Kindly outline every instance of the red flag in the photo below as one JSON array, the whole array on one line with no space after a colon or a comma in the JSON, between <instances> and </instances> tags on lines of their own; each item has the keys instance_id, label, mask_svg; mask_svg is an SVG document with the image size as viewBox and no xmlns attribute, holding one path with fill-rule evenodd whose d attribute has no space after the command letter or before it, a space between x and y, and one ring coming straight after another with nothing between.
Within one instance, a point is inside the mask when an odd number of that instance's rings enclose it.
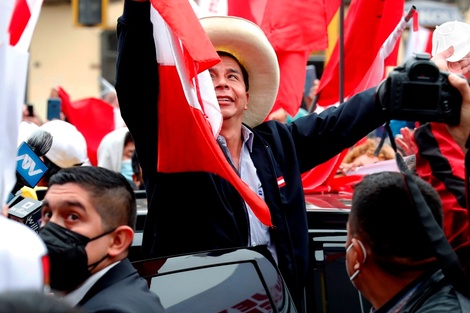
<instances>
[{"instance_id":1,"label":"red flag","mask_svg":"<svg viewBox=\"0 0 470 313\"><path fill-rule=\"evenodd\" d=\"M356 0L351 3L345 20L344 27L344 94L346 97L350 96L366 74L377 55L382 45L398 23L403 15L404 9L404 0ZM322 106L328 106L339 102L339 54L339 45L337 44L323 72L318 91L318 104Z\"/></svg>"},{"instance_id":2,"label":"red flag","mask_svg":"<svg viewBox=\"0 0 470 313\"><path fill-rule=\"evenodd\" d=\"M383 41L376 54L369 64L362 76L357 78L356 85L351 87L350 93L345 93L346 95L351 96L359 92L377 85L384 77L385 71L385 61L393 52L397 46L402 33L406 26L407 22L404 17L400 20L400 18L387 35L388 37ZM350 184L352 181L346 181L342 178L335 177L337 171L346 154L347 150L345 150L328 161L316 167L303 175L302 180L305 192L340 191L338 190L347 187L342 185L343 183ZM402 10L399 17L404 15ZM402 3L402 8L404 7L404 3ZM336 98L336 102L340 99Z\"/></svg>"},{"instance_id":3,"label":"red flag","mask_svg":"<svg viewBox=\"0 0 470 313\"><path fill-rule=\"evenodd\" d=\"M18 42L20 40L21 36L27 25L31 16L31 12L28 4L26 0L16 0L15 6L9 28L10 38L10 45L15 46Z\"/></svg>"},{"instance_id":4,"label":"red flag","mask_svg":"<svg viewBox=\"0 0 470 313\"><path fill-rule=\"evenodd\" d=\"M182 0L170 0L160 1L152 0L152 5L158 12L152 9L152 22L155 26L154 31L157 52L157 60L159 64L160 90L167 90L159 95L158 124L158 171L167 172L205 171L219 175L230 182L239 192L261 222L268 226L272 225L269 209L263 200L243 182L227 161L214 137L218 134L219 127L213 125L221 121L221 116L212 82L205 70L218 63L220 59L194 13L188 1ZM213 105L217 105L218 117L208 111ZM193 152L188 155L187 151ZM210 88L206 88L208 83Z\"/></svg>"},{"instance_id":5,"label":"red flag","mask_svg":"<svg viewBox=\"0 0 470 313\"><path fill-rule=\"evenodd\" d=\"M114 114L114 109L109 103L97 98L86 98L74 101L70 101L70 97L66 91L61 87L58 87L58 94L62 101L62 110L68 121L76 127L82 134L84 136L87 143L88 157L92 166L97 166L97 151L99 144L104 136L115 129Z\"/></svg>"}]
</instances>

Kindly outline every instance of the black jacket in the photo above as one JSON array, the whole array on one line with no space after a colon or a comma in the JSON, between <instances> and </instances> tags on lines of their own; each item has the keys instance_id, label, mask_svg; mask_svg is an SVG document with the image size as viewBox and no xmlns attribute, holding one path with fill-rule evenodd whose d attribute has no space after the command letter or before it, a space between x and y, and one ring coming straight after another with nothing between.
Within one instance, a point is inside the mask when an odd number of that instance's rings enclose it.
<instances>
[{"instance_id":1,"label":"black jacket","mask_svg":"<svg viewBox=\"0 0 470 313\"><path fill-rule=\"evenodd\" d=\"M157 101L159 90L155 48L149 14L149 4L126 1L123 14L118 21L118 53L116 86L122 115L134 139L144 178L149 206L143 237L143 256L163 256L219 248L247 246L249 233L248 219L244 202L240 195L227 181L216 175L201 172L189 173L160 173L156 171L157 157ZM265 200L270 209L274 228L270 231L277 250L279 268L294 297L298 301L304 285L308 262L309 247L304 194L300 175L334 156L360 139L385 122L384 115L374 102L374 90L370 89L337 108L331 108L318 115L312 114L298 119L288 125L273 121L264 123L254 128L254 144L251 156L262 184ZM282 176L287 183L279 189L277 181Z\"/></svg>"},{"instance_id":2,"label":"black jacket","mask_svg":"<svg viewBox=\"0 0 470 313\"><path fill-rule=\"evenodd\" d=\"M112 268L102 277L97 281L78 304L85 312L90 313L96 312L135 313L148 312L161 313L165 312L157 295L149 290L147 281L141 277L139 275L128 259L124 259Z\"/></svg>"}]
</instances>

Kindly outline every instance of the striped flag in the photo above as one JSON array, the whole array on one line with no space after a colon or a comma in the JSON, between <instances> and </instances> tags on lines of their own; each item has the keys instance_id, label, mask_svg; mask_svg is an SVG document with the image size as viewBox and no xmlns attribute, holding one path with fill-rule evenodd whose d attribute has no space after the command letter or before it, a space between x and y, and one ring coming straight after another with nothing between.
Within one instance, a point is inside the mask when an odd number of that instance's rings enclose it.
<instances>
[{"instance_id":1,"label":"striped flag","mask_svg":"<svg viewBox=\"0 0 470 313\"><path fill-rule=\"evenodd\" d=\"M154 28L154 39L156 44L157 60L159 64L160 90L167 91L159 93L158 118L158 159L157 170L161 172L179 172L202 171L213 173L219 175L231 183L238 191L262 223L268 226L272 226L269 210L265 202L240 178L227 161L216 140L222 125L222 117L215 93L214 86L207 70L218 63L220 59L187 0L152 0L151 18ZM189 155L186 151L193 151Z\"/></svg>"}]
</instances>

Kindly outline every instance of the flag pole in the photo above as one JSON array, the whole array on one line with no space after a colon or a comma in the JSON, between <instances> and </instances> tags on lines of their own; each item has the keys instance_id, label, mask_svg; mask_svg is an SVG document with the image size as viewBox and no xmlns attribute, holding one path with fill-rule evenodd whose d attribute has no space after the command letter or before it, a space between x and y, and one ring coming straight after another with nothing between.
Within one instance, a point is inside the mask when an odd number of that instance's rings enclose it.
<instances>
[{"instance_id":1,"label":"flag pole","mask_svg":"<svg viewBox=\"0 0 470 313\"><path fill-rule=\"evenodd\" d=\"M339 102L340 104L344 102L344 9L345 1L341 0L340 10L339 23Z\"/></svg>"}]
</instances>

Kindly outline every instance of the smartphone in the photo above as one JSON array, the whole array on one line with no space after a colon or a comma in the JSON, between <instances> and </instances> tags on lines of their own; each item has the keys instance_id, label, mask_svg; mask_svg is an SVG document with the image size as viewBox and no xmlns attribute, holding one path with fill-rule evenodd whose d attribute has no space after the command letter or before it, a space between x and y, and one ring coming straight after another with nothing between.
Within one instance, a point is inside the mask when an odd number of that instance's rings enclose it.
<instances>
[{"instance_id":1,"label":"smartphone","mask_svg":"<svg viewBox=\"0 0 470 313\"><path fill-rule=\"evenodd\" d=\"M311 64L306 66L306 79L304 89L304 96L307 97L309 96L310 90L313 85L314 82L317 77L316 69L315 65L314 65Z\"/></svg>"},{"instance_id":2,"label":"smartphone","mask_svg":"<svg viewBox=\"0 0 470 313\"><path fill-rule=\"evenodd\" d=\"M59 98L49 98L47 104L47 118L49 121L55 119L60 119L61 105L61 99Z\"/></svg>"},{"instance_id":3,"label":"smartphone","mask_svg":"<svg viewBox=\"0 0 470 313\"><path fill-rule=\"evenodd\" d=\"M29 117L33 117L34 115L34 106L31 104L27 104L27 109L28 115Z\"/></svg>"}]
</instances>

